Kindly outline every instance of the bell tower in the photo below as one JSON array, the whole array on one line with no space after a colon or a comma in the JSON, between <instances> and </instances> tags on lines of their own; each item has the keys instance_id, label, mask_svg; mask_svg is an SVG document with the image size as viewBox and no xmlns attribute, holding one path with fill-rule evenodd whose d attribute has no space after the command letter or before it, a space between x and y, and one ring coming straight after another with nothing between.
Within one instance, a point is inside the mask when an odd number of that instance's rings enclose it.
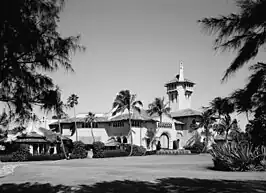
<instances>
[{"instance_id":1,"label":"bell tower","mask_svg":"<svg viewBox=\"0 0 266 193\"><path fill-rule=\"evenodd\" d=\"M193 92L193 88L195 84L191 81L185 78L184 77L184 67L182 62L180 62L179 67L179 73L173 80L169 81L165 84L165 86L167 89L167 93L171 110L173 112L180 110L185 109L191 108L191 97Z\"/></svg>"}]
</instances>

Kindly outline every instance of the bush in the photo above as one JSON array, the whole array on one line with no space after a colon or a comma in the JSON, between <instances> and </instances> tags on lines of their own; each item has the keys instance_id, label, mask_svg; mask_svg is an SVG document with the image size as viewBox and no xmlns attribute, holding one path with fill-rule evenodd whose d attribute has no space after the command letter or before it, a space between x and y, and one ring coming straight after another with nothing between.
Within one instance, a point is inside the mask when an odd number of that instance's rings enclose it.
<instances>
[{"instance_id":1,"label":"bush","mask_svg":"<svg viewBox=\"0 0 266 193\"><path fill-rule=\"evenodd\" d=\"M266 147L261 146L261 147L254 148L249 144L238 144L234 143L230 144L227 143L222 145L214 144L212 149L209 153L213 156L214 169L225 171L266 171Z\"/></svg>"},{"instance_id":2,"label":"bush","mask_svg":"<svg viewBox=\"0 0 266 193\"><path fill-rule=\"evenodd\" d=\"M133 149L131 157L132 156L141 156L145 155L146 151L146 148L142 147L144 146L133 145ZM131 149L131 145L129 144L121 144L120 148L121 146L128 154L129 156Z\"/></svg>"},{"instance_id":3,"label":"bush","mask_svg":"<svg viewBox=\"0 0 266 193\"><path fill-rule=\"evenodd\" d=\"M19 149L16 151L12 153L12 161L19 162L23 161L27 161L28 157L30 156L29 147L28 145L20 145Z\"/></svg>"},{"instance_id":4,"label":"bush","mask_svg":"<svg viewBox=\"0 0 266 193\"><path fill-rule=\"evenodd\" d=\"M189 150L193 153L199 153L203 152L204 147L204 143L200 142L197 142L195 143L191 146L185 146L184 149Z\"/></svg>"},{"instance_id":5,"label":"bush","mask_svg":"<svg viewBox=\"0 0 266 193\"><path fill-rule=\"evenodd\" d=\"M103 143L99 141L95 142L93 144L93 158L104 158L104 147L105 147L104 143Z\"/></svg>"},{"instance_id":6,"label":"bush","mask_svg":"<svg viewBox=\"0 0 266 193\"><path fill-rule=\"evenodd\" d=\"M191 154L190 150L181 149L175 150L164 150L160 149L162 150L156 152L157 155L186 155Z\"/></svg>"},{"instance_id":7,"label":"bush","mask_svg":"<svg viewBox=\"0 0 266 193\"><path fill-rule=\"evenodd\" d=\"M77 141L73 143L73 150L70 157L72 159L82 159L87 158L88 153L86 149L85 150L85 145L84 143L80 141Z\"/></svg>"},{"instance_id":8,"label":"bush","mask_svg":"<svg viewBox=\"0 0 266 193\"><path fill-rule=\"evenodd\" d=\"M43 155L30 155L27 160L28 161L45 161L52 160L50 161L55 160L60 160L65 158L64 155L65 154L54 154L50 155L46 154L41 154Z\"/></svg>"},{"instance_id":9,"label":"bush","mask_svg":"<svg viewBox=\"0 0 266 193\"><path fill-rule=\"evenodd\" d=\"M157 151L156 150L152 150L150 151L146 151L145 155L155 155Z\"/></svg>"},{"instance_id":10,"label":"bush","mask_svg":"<svg viewBox=\"0 0 266 193\"><path fill-rule=\"evenodd\" d=\"M8 154L6 155L1 155L0 157L0 161L3 162L12 162L12 154Z\"/></svg>"},{"instance_id":11,"label":"bush","mask_svg":"<svg viewBox=\"0 0 266 193\"><path fill-rule=\"evenodd\" d=\"M104 150L103 155L104 153L104 158L113 157L121 157L128 156L128 153L124 150L119 149L115 150Z\"/></svg>"}]
</instances>

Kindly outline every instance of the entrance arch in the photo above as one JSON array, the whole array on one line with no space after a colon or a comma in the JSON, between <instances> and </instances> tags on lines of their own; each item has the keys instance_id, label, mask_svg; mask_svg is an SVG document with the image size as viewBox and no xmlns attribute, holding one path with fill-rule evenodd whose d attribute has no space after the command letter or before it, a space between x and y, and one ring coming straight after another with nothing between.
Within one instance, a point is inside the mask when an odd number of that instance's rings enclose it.
<instances>
[{"instance_id":1,"label":"entrance arch","mask_svg":"<svg viewBox=\"0 0 266 193\"><path fill-rule=\"evenodd\" d=\"M165 133L163 133L160 137L160 142L162 150L163 149L169 149L169 136Z\"/></svg>"}]
</instances>

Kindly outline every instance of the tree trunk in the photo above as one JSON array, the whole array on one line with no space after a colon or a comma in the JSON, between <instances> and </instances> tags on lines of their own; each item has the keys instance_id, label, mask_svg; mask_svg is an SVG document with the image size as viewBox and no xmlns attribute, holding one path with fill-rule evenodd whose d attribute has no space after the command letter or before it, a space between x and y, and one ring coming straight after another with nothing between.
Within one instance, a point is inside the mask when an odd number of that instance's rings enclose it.
<instances>
[{"instance_id":1,"label":"tree trunk","mask_svg":"<svg viewBox=\"0 0 266 193\"><path fill-rule=\"evenodd\" d=\"M247 110L246 112L246 117L249 124L249 115Z\"/></svg>"},{"instance_id":2,"label":"tree trunk","mask_svg":"<svg viewBox=\"0 0 266 193\"><path fill-rule=\"evenodd\" d=\"M95 142L95 138L93 132L93 125L91 121L90 123L91 129L91 133L93 140L93 144Z\"/></svg>"},{"instance_id":3,"label":"tree trunk","mask_svg":"<svg viewBox=\"0 0 266 193\"><path fill-rule=\"evenodd\" d=\"M205 146L205 150L207 153L209 141L209 128L206 127L205 130L206 137L205 140L205 144L206 142Z\"/></svg>"},{"instance_id":4,"label":"tree trunk","mask_svg":"<svg viewBox=\"0 0 266 193\"><path fill-rule=\"evenodd\" d=\"M227 144L228 142L228 136L229 130L226 130L225 140Z\"/></svg>"},{"instance_id":5,"label":"tree trunk","mask_svg":"<svg viewBox=\"0 0 266 193\"><path fill-rule=\"evenodd\" d=\"M63 133L62 135L62 130L60 124L60 119L58 119L58 123L60 135L60 140L64 155L67 160L69 158L67 157L64 145L62 137ZM57 116L59 117L58 114Z\"/></svg>"},{"instance_id":6,"label":"tree trunk","mask_svg":"<svg viewBox=\"0 0 266 193\"><path fill-rule=\"evenodd\" d=\"M162 123L162 115L160 113L160 123Z\"/></svg>"},{"instance_id":7,"label":"tree trunk","mask_svg":"<svg viewBox=\"0 0 266 193\"><path fill-rule=\"evenodd\" d=\"M131 114L129 109L129 129L131 140L131 148L129 156L132 156L133 150L133 140L132 130L131 126L132 128L131 123Z\"/></svg>"},{"instance_id":8,"label":"tree trunk","mask_svg":"<svg viewBox=\"0 0 266 193\"><path fill-rule=\"evenodd\" d=\"M76 121L76 117L75 106L73 107L74 111L74 118L75 122L74 120L75 127L76 137L76 141L78 141L78 133Z\"/></svg>"}]
</instances>

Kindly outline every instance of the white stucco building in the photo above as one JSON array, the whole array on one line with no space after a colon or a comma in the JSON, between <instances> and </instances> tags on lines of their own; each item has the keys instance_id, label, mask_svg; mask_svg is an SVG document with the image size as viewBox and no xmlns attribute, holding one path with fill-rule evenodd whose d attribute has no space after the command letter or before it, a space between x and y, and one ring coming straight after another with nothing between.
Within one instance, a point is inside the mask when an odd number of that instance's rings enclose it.
<instances>
[{"instance_id":1,"label":"white stucco building","mask_svg":"<svg viewBox=\"0 0 266 193\"><path fill-rule=\"evenodd\" d=\"M177 75L170 81L165 84L171 110L171 115L162 115L162 122L159 121L160 117L157 115L149 116L145 109L141 110L141 113L135 112L131 112L133 136L133 143L137 145L141 145L147 148L149 142L146 136L149 129L156 130L156 135L161 144L161 148L173 149L174 143L177 144L176 148L182 148L186 143L188 139L192 136L193 128L189 127L200 118L201 112L191 109L191 100L195 83L189 80L184 77L184 68L182 63L180 63L179 75ZM77 115L76 118L70 118L59 121L62 127L62 134L70 138L74 141L77 139L82 141L86 144L92 144L93 138L97 141L107 142L112 137L123 143L130 143L129 130L129 112L124 112L123 114L119 114L113 117L112 117L110 113L95 113L95 121L92 128L87 124L85 123L86 113ZM73 129L75 119L77 126L77 137L75 132L72 136L71 133L71 126ZM54 122L49 125L51 129L58 127L58 122Z\"/></svg>"}]
</instances>

